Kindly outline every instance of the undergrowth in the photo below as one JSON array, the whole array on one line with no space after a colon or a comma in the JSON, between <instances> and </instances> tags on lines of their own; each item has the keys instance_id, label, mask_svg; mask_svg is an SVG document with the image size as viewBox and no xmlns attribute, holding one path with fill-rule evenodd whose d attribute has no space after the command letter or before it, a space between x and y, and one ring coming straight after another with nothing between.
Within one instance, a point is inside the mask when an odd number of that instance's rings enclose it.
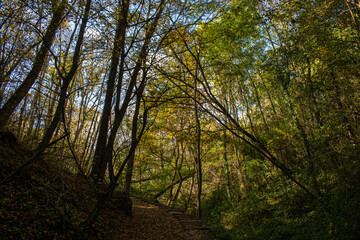
<instances>
[{"instance_id":1,"label":"undergrowth","mask_svg":"<svg viewBox=\"0 0 360 240\"><path fill-rule=\"evenodd\" d=\"M210 198L208 198L205 204L204 218L208 225L213 229L216 239L257 240L276 240L280 239L293 240L311 239L315 240L338 239L357 239L360 234L360 228L358 224L360 222L359 203L360 196L354 192L352 196L337 189L329 187L329 191L325 192L320 199L312 199L300 190L284 191L278 191L275 195L263 189L255 189L246 196L233 196L229 200L225 189L220 189L214 192Z\"/></svg>"},{"instance_id":2,"label":"undergrowth","mask_svg":"<svg viewBox=\"0 0 360 240\"><path fill-rule=\"evenodd\" d=\"M16 176L0 186L1 197L0 200L0 231L2 235L2 239L78 239L82 238L81 234L83 230L81 224L86 218L89 207L94 204L94 193L88 186L84 178L74 175L60 166L59 161L51 155L45 155L38 158L35 163L21 171ZM31 157L31 152L20 144L10 145L5 142L0 142L0 179L3 179L25 162Z\"/></svg>"}]
</instances>

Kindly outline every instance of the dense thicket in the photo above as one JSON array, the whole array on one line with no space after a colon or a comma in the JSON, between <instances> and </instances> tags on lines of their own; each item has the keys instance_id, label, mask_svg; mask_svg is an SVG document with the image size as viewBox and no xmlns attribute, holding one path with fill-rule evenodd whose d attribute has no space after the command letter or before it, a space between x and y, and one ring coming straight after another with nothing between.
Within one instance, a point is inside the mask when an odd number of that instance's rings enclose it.
<instances>
[{"instance_id":1,"label":"dense thicket","mask_svg":"<svg viewBox=\"0 0 360 240\"><path fill-rule=\"evenodd\" d=\"M109 183L107 188L99 188L99 206L103 199L110 198L113 190L117 188L183 208L206 219L221 239L354 239L359 235L360 165L360 113L360 6L357 0L305 1L165 1L88 1L41 2L5 1L1 3L0 26L0 84L1 130L9 129L20 139L33 147L35 152L42 151L52 141L68 133L66 140L44 150L62 155L62 166L88 177L91 184ZM93 208L86 223L91 224L99 209Z\"/></svg>"}]
</instances>

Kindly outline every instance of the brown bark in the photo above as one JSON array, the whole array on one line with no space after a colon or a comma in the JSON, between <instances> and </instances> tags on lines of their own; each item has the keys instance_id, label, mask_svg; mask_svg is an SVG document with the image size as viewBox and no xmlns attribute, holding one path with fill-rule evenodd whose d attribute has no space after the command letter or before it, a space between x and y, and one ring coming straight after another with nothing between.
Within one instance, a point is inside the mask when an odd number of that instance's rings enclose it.
<instances>
[{"instance_id":1,"label":"brown bark","mask_svg":"<svg viewBox=\"0 0 360 240\"><path fill-rule=\"evenodd\" d=\"M196 168L197 188L197 192L196 201L197 202L196 209L196 215L200 217L202 212L201 205L202 184L202 174L201 153L201 128L199 114L198 108L197 83L198 78L197 73L198 69L198 65L196 63L196 70L194 81L194 107L196 126L196 154L195 158Z\"/></svg>"},{"instance_id":2,"label":"brown bark","mask_svg":"<svg viewBox=\"0 0 360 240\"><path fill-rule=\"evenodd\" d=\"M130 1L123 1L123 5L119 7L119 11L118 18L115 35L114 45L113 45L111 61L110 66L110 70L106 88L106 93L102 116L100 122L99 131L92 167L92 176L96 182L102 181L105 175L108 157L106 155L106 151L109 125L111 113L111 107L113 98L115 83L120 57L124 47L125 43L125 35L127 27L127 22L129 5Z\"/></svg>"}]
</instances>

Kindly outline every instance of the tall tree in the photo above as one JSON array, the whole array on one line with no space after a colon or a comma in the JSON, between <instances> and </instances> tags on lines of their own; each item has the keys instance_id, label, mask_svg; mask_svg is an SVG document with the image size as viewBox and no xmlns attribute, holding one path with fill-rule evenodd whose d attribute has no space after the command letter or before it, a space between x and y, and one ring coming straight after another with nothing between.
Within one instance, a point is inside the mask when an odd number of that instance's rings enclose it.
<instances>
[{"instance_id":1,"label":"tall tree","mask_svg":"<svg viewBox=\"0 0 360 240\"><path fill-rule=\"evenodd\" d=\"M51 122L49 126L46 130L43 137L41 142L37 148L38 150L42 148L47 145L50 141L61 118L61 114L64 112L67 90L78 69L80 60L81 53L81 49L83 42L86 26L89 18L89 14L91 5L91 0L87 0L85 6L83 17L80 28L76 45L74 51L71 68L69 72L64 76L62 80L62 84L60 92L60 95L55 113Z\"/></svg>"},{"instance_id":2,"label":"tall tree","mask_svg":"<svg viewBox=\"0 0 360 240\"><path fill-rule=\"evenodd\" d=\"M132 72L128 87L122 104L120 110L116 110L115 113L114 123L111 129L110 135L108 138L108 124L110 119L111 109L111 105L113 98L113 94L115 82L114 83L121 50L124 46L124 38L119 38L121 32L125 37L125 30L127 19L126 19L129 3L125 2L126 9L120 11L117 28L115 40L115 44L114 45L110 71L105 102L102 116L100 124L100 131L98 137L94 158L92 174L95 180L99 181L103 180L105 173L107 164L112 160L112 152L113 146L118 129L124 117L129 105L131 98L133 94L133 90L137 82L138 75L141 69L143 62L147 57L151 40L157 28L159 20L161 16L166 3L166 0L161 0L157 8L153 19L146 19L148 26L145 30L145 36L143 44L137 57L136 63Z\"/></svg>"},{"instance_id":3,"label":"tall tree","mask_svg":"<svg viewBox=\"0 0 360 240\"><path fill-rule=\"evenodd\" d=\"M197 202L196 213L200 218L202 212L201 207L202 184L202 174L201 153L201 126L199 113L199 109L198 84L198 66L196 62L194 81L194 95L193 99L194 103L194 108L196 127L196 145L195 150L196 148L195 155L196 172L197 182ZM195 50L197 54L198 55L199 55L198 51Z\"/></svg>"},{"instance_id":4,"label":"tall tree","mask_svg":"<svg viewBox=\"0 0 360 240\"><path fill-rule=\"evenodd\" d=\"M135 110L132 121L131 140L131 148L134 148L138 144L140 140L138 134L138 124L140 108L141 101L144 89L145 87L146 71L144 68L143 75L143 79L142 83L136 93L136 97ZM127 169L125 179L125 194L130 197L130 190L133 172L134 164L135 152L134 150L129 153L129 159L127 165ZM146 125L146 121L144 119L143 126L145 126Z\"/></svg>"},{"instance_id":5,"label":"tall tree","mask_svg":"<svg viewBox=\"0 0 360 240\"><path fill-rule=\"evenodd\" d=\"M119 5L117 9L117 21L112 52L111 61L108 80L107 81L105 100L103 110L101 117L99 130L93 164L92 169L92 174L95 180L98 181L103 180L105 172L108 158L106 156L106 150L108 134L109 123L111 114L111 107L113 99L114 89L118 66L121 54L125 46L125 37L126 29L128 25L128 15L130 0L122 0L124 1L119 1Z\"/></svg>"},{"instance_id":6,"label":"tall tree","mask_svg":"<svg viewBox=\"0 0 360 240\"><path fill-rule=\"evenodd\" d=\"M55 38L55 35L58 28L63 19L64 15L67 5L67 0L62 0L61 2L57 1L52 2L52 7L53 15L51 20L44 35L40 49L37 53L31 69L30 71L22 83L6 102L0 110L0 129L3 130L5 126L11 115L14 111L18 105L28 92L36 80L45 62L46 56Z\"/></svg>"}]
</instances>

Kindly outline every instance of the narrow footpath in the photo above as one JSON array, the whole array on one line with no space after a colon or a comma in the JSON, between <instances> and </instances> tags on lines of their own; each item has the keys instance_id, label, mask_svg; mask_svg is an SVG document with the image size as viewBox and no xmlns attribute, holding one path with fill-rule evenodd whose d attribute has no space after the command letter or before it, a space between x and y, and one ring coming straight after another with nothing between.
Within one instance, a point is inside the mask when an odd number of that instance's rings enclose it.
<instances>
[{"instance_id":1,"label":"narrow footpath","mask_svg":"<svg viewBox=\"0 0 360 240\"><path fill-rule=\"evenodd\" d=\"M127 215L116 206L116 202L111 202L112 206L108 207L104 210L95 226L97 233L99 239L114 240L118 239L135 240L213 240L209 229L200 220L193 216L188 215L178 209L172 208L153 202L142 199L132 198L133 203L132 216Z\"/></svg>"}]
</instances>

